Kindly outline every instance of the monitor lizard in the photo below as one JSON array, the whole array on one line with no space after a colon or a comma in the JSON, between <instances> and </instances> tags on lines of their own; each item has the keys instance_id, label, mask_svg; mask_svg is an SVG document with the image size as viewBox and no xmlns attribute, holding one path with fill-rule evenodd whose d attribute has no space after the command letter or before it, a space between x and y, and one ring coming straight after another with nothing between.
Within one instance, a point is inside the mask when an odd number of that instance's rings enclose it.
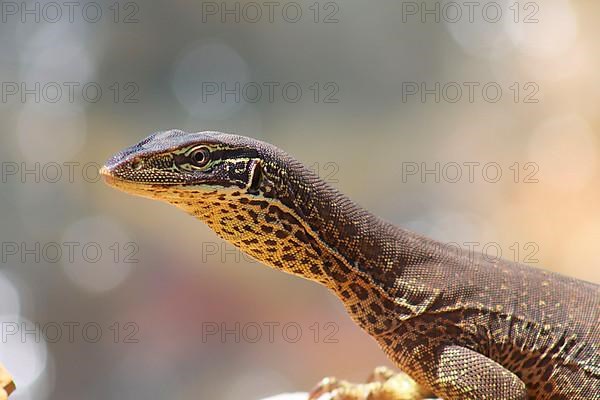
<instances>
[{"instance_id":1,"label":"monitor lizard","mask_svg":"<svg viewBox=\"0 0 600 400\"><path fill-rule=\"evenodd\" d=\"M203 221L221 237L270 267L320 283L340 298L352 319L376 340L388 357L413 380L383 371L370 384L356 386L333 380L325 380L313 394L313 398L329 389L337 399L379 397L372 388L387 389L386 399L417 399L433 395L448 400L463 399L532 399L555 400L600 399L600 286L547 271L504 260L491 261L482 256L449 251L441 243L393 225L373 215L339 192L285 152L270 144L242 136L215 132L188 133L178 130L156 132L138 143L114 155L100 171L107 184L129 193L170 203ZM385 385L399 377L400 385Z\"/></svg>"}]
</instances>

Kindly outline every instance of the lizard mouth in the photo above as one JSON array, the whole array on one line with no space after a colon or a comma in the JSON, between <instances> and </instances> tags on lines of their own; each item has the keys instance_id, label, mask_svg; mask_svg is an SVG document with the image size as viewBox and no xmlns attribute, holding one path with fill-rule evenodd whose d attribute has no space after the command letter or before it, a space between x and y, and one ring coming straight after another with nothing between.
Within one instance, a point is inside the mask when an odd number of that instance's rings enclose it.
<instances>
[{"instance_id":1,"label":"lizard mouth","mask_svg":"<svg viewBox=\"0 0 600 400\"><path fill-rule=\"evenodd\" d=\"M180 183L162 183L140 182L122 177L117 173L113 172L113 169L109 166L105 165L98 171L105 184L120 191L133 195L168 202L170 202L175 199L179 200L186 195L187 190L182 187ZM202 191L213 193L215 192L214 188L208 187L203 188L199 185L196 190L204 189Z\"/></svg>"},{"instance_id":2,"label":"lizard mouth","mask_svg":"<svg viewBox=\"0 0 600 400\"><path fill-rule=\"evenodd\" d=\"M114 178L110 170L107 166L102 166L99 171L99 173L101 176L107 183Z\"/></svg>"},{"instance_id":3,"label":"lizard mouth","mask_svg":"<svg viewBox=\"0 0 600 400\"><path fill-rule=\"evenodd\" d=\"M129 182L117 176L112 172L110 168L105 165L98 171L103 180L106 184L112 187L121 188L125 186L130 186L135 185L135 182Z\"/></svg>"},{"instance_id":4,"label":"lizard mouth","mask_svg":"<svg viewBox=\"0 0 600 400\"><path fill-rule=\"evenodd\" d=\"M99 173L105 183L109 186L127 193L137 195L144 197L157 197L151 195L157 191L153 186L148 184L124 179L113 173L109 167L105 165L99 171Z\"/></svg>"}]
</instances>

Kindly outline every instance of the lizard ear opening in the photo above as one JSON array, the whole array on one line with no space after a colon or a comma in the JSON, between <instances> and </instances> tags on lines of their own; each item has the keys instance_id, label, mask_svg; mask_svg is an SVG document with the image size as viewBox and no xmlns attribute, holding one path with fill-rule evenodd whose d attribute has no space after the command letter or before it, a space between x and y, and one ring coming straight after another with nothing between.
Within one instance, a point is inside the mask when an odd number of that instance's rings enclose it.
<instances>
[{"instance_id":1,"label":"lizard ear opening","mask_svg":"<svg viewBox=\"0 0 600 400\"><path fill-rule=\"evenodd\" d=\"M248 182L247 192L250 194L258 194L259 190L263 177L262 164L260 160L251 161L250 169L249 184Z\"/></svg>"}]
</instances>

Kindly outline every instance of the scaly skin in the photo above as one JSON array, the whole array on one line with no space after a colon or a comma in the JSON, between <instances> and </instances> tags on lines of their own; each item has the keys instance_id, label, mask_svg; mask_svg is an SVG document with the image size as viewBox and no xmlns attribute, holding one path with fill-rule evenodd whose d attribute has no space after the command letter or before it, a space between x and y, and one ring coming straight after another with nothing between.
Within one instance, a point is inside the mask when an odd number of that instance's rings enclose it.
<instances>
[{"instance_id":1,"label":"scaly skin","mask_svg":"<svg viewBox=\"0 0 600 400\"><path fill-rule=\"evenodd\" d=\"M220 236L268 266L324 284L341 299L353 320L377 341L388 357L424 388L447 400L464 399L600 399L600 286L549 272L506 261L490 262L480 255L473 257L447 251L442 244L387 223L352 202L284 152L269 144L245 137L215 132L188 133L174 130L154 134L111 158L101 172L107 183L126 192L168 202L203 220ZM422 394L395 398L421 398Z\"/></svg>"}]
</instances>

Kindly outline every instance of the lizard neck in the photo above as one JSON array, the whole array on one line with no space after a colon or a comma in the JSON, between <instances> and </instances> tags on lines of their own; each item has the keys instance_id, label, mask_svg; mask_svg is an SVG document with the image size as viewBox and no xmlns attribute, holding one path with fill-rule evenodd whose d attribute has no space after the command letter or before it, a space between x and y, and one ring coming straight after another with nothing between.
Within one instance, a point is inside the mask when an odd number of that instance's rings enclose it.
<instances>
[{"instance_id":1,"label":"lizard neck","mask_svg":"<svg viewBox=\"0 0 600 400\"><path fill-rule=\"evenodd\" d=\"M217 234L268 266L321 283L331 289L344 303L351 316L372 335L379 335L395 328L400 318L414 316L430 296L424 296L416 292L414 283L404 282L403 275L413 264L424 261L431 256L425 241L418 236L387 223L362 208L330 186L292 158L275 163L264 163L257 185L252 189L235 189L201 193L188 191L172 197L179 200L171 202L207 223Z\"/></svg>"},{"instance_id":2,"label":"lizard neck","mask_svg":"<svg viewBox=\"0 0 600 400\"><path fill-rule=\"evenodd\" d=\"M329 254L342 261L352 272L362 274L385 286L393 286L393 282L414 264L421 264L431 260L435 252L435 244L430 240L416 234L397 227L370 213L321 179L317 175L289 156L282 155L271 165L264 166L263 177L260 186L282 188L276 195L279 206L287 210L304 225L310 236L315 238L323 248L323 253Z\"/></svg>"}]
</instances>

